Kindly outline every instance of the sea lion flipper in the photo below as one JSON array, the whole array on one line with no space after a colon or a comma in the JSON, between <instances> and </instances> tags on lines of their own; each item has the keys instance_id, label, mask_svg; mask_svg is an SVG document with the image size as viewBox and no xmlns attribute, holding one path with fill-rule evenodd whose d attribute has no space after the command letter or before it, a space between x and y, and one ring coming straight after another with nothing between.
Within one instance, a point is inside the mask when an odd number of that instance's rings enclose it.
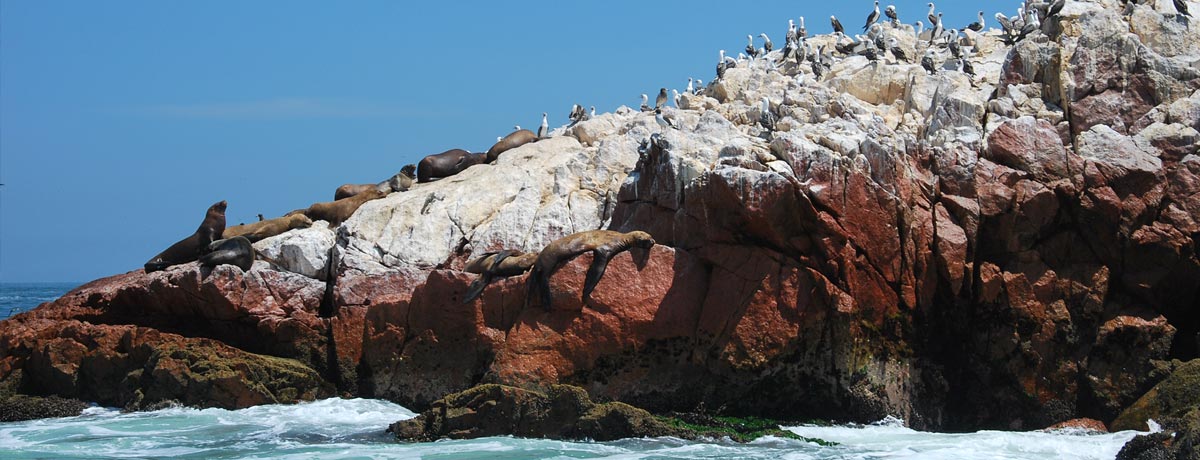
<instances>
[{"instance_id":1,"label":"sea lion flipper","mask_svg":"<svg viewBox=\"0 0 1200 460\"><path fill-rule=\"evenodd\" d=\"M462 303L467 304L476 299L490 282L492 277L490 272L486 272L479 275L475 281L470 286Z\"/></svg>"},{"instance_id":2,"label":"sea lion flipper","mask_svg":"<svg viewBox=\"0 0 1200 460\"><path fill-rule=\"evenodd\" d=\"M598 250L593 250L593 261L587 273L582 293L582 299L586 300L599 282L605 271L610 258L605 252Z\"/></svg>"}]
</instances>

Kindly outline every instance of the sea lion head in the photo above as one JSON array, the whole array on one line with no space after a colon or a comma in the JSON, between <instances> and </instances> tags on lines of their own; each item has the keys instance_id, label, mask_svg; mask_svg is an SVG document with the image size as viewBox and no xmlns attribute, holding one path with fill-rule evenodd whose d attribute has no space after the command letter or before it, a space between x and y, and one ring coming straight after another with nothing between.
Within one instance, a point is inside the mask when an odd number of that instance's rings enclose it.
<instances>
[{"instance_id":1,"label":"sea lion head","mask_svg":"<svg viewBox=\"0 0 1200 460\"><path fill-rule=\"evenodd\" d=\"M308 228L312 226L312 220L307 216L303 214L294 214L287 216L289 229Z\"/></svg>"},{"instance_id":2,"label":"sea lion head","mask_svg":"<svg viewBox=\"0 0 1200 460\"><path fill-rule=\"evenodd\" d=\"M209 208L209 212L214 212L224 214L226 210L227 206L227 202L224 200L221 201L214 204Z\"/></svg>"},{"instance_id":3,"label":"sea lion head","mask_svg":"<svg viewBox=\"0 0 1200 460\"><path fill-rule=\"evenodd\" d=\"M415 175L416 167L414 164L408 164L403 166L400 173L410 178L414 178L417 176Z\"/></svg>"},{"instance_id":4,"label":"sea lion head","mask_svg":"<svg viewBox=\"0 0 1200 460\"><path fill-rule=\"evenodd\" d=\"M653 247L656 243L652 236L648 233L643 231L634 231L627 234L627 235L631 240L631 247L634 247L646 249Z\"/></svg>"}]
</instances>

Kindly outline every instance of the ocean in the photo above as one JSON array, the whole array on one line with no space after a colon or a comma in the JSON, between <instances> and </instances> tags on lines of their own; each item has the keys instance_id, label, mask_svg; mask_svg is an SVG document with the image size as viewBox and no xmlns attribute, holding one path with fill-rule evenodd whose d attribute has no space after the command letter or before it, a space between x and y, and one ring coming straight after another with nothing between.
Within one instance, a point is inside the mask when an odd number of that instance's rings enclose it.
<instances>
[{"instance_id":1,"label":"ocean","mask_svg":"<svg viewBox=\"0 0 1200 460\"><path fill-rule=\"evenodd\" d=\"M416 415L404 407L381 400L337 398L292 405L268 405L239 410L172 408L150 412L124 413L112 408L91 407L82 416L0 424L0 458L7 460L34 459L439 459L728 459L852 460L863 459L1113 459L1122 446L1137 433L1090 434L1075 430L1048 432L1011 432L985 431L963 434L920 432L903 427L902 421L891 419L864 426L796 426L784 428L802 436L836 442L835 447L768 436L743 445L727 440L687 441L673 438L631 439L613 442L572 442L504 437L425 443L398 443L384 431L389 424ZM0 317L6 317L55 298L75 287L76 283L0 283Z\"/></svg>"}]
</instances>

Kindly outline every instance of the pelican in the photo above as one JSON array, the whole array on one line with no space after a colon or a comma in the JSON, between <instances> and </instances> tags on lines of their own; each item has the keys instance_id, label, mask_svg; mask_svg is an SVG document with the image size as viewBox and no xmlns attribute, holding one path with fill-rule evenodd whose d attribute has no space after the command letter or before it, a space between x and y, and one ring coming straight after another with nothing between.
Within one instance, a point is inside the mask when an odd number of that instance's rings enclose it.
<instances>
[{"instance_id":1,"label":"pelican","mask_svg":"<svg viewBox=\"0 0 1200 460\"><path fill-rule=\"evenodd\" d=\"M753 40L753 35L747 35L748 43L745 49L747 55L753 60L758 54L758 49L754 47Z\"/></svg>"}]
</instances>

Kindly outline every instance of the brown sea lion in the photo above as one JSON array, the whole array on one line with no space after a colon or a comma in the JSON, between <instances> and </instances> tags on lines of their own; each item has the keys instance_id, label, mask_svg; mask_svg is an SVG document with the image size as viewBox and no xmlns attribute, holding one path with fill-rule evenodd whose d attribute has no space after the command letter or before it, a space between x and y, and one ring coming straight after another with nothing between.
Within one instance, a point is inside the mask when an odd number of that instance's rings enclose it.
<instances>
[{"instance_id":1,"label":"brown sea lion","mask_svg":"<svg viewBox=\"0 0 1200 460\"><path fill-rule=\"evenodd\" d=\"M415 180L414 174L416 167L410 164L403 167L399 173L384 181L374 184L344 184L336 189L334 201L349 197L370 189L375 189L386 193L407 191L411 187Z\"/></svg>"},{"instance_id":2,"label":"brown sea lion","mask_svg":"<svg viewBox=\"0 0 1200 460\"><path fill-rule=\"evenodd\" d=\"M594 230L572 234L554 241L549 244L540 252L529 276L526 304L540 291L542 304L546 310L550 310L552 298L548 279L561 264L576 256L589 251L593 252L593 261L586 275L582 296L583 301L587 299L604 274L609 261L614 255L631 248L650 249L656 242L647 232L635 231L624 233L607 230Z\"/></svg>"},{"instance_id":3,"label":"brown sea lion","mask_svg":"<svg viewBox=\"0 0 1200 460\"><path fill-rule=\"evenodd\" d=\"M222 236L226 239L244 235L251 243L270 237L278 235L293 229L310 227L313 221L307 216L303 214L293 214L286 216L258 222L230 227L226 228Z\"/></svg>"},{"instance_id":4,"label":"brown sea lion","mask_svg":"<svg viewBox=\"0 0 1200 460\"><path fill-rule=\"evenodd\" d=\"M165 269L170 266L189 262L197 260L212 242L221 238L225 228L225 211L228 204L224 200L209 206L204 219L197 230L191 235L177 242L145 263L144 270L148 273Z\"/></svg>"},{"instance_id":5,"label":"brown sea lion","mask_svg":"<svg viewBox=\"0 0 1200 460\"><path fill-rule=\"evenodd\" d=\"M498 141L486 152L487 163L491 163L495 161L501 153L521 146L534 141L538 139L537 135L529 130L521 129L511 133Z\"/></svg>"},{"instance_id":6,"label":"brown sea lion","mask_svg":"<svg viewBox=\"0 0 1200 460\"><path fill-rule=\"evenodd\" d=\"M486 162L487 154L479 153L471 153L461 149L453 149L437 154L426 156L418 163L417 170L418 183L424 183L443 178L452 176L474 165Z\"/></svg>"},{"instance_id":7,"label":"brown sea lion","mask_svg":"<svg viewBox=\"0 0 1200 460\"><path fill-rule=\"evenodd\" d=\"M486 253L480 257L473 259L466 264L464 271L471 273L476 273L480 275L471 285L462 303L469 303L479 296L494 277L503 277L520 275L531 268L538 258L538 253L523 253L519 251L503 251Z\"/></svg>"},{"instance_id":8,"label":"brown sea lion","mask_svg":"<svg viewBox=\"0 0 1200 460\"><path fill-rule=\"evenodd\" d=\"M304 214L314 221L321 220L327 221L331 227L336 227L347 219L365 202L384 197L386 193L375 190L368 190L354 196L330 202L313 203L309 208L289 212L285 217L297 214Z\"/></svg>"},{"instance_id":9,"label":"brown sea lion","mask_svg":"<svg viewBox=\"0 0 1200 460\"><path fill-rule=\"evenodd\" d=\"M205 267L214 267L218 265L225 264L237 266L244 271L250 270L255 259L255 252L249 238L237 236L232 238L217 240L209 244L207 248L207 253L199 258L200 266Z\"/></svg>"}]
</instances>

